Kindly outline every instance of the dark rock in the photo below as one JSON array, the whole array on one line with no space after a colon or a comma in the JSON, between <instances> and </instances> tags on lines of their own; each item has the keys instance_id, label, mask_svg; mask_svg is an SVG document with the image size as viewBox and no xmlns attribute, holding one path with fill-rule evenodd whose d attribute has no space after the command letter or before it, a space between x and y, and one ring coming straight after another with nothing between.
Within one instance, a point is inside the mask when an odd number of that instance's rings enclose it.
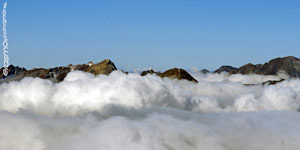
<instances>
[{"instance_id":1,"label":"dark rock","mask_svg":"<svg viewBox=\"0 0 300 150\"><path fill-rule=\"evenodd\" d=\"M144 76L148 74L154 74L159 75L160 73L159 72L155 72L155 71L151 69L149 70L143 71L141 74L141 76Z\"/></svg>"},{"instance_id":2,"label":"dark rock","mask_svg":"<svg viewBox=\"0 0 300 150\"><path fill-rule=\"evenodd\" d=\"M246 65L239 68L238 68L236 72L232 72L233 74L237 73L244 74L253 74L272 75L276 75L281 71L283 71L287 73L290 77L294 77L299 78L300 76L300 59L297 58L292 56L288 56L290 57L286 57L273 59L266 63L262 65L260 64L255 65L251 64Z\"/></svg>"},{"instance_id":3,"label":"dark rock","mask_svg":"<svg viewBox=\"0 0 300 150\"><path fill-rule=\"evenodd\" d=\"M203 69L199 71L202 72L200 73L206 74L210 73L210 71L206 69Z\"/></svg>"},{"instance_id":4,"label":"dark rock","mask_svg":"<svg viewBox=\"0 0 300 150\"><path fill-rule=\"evenodd\" d=\"M280 71L284 71L289 75L292 77L300 78L300 59L297 58L292 56L288 56L290 57L286 57L273 59L267 63L264 64L259 71L257 71L258 74L271 75L275 75L279 73Z\"/></svg>"},{"instance_id":5,"label":"dark rock","mask_svg":"<svg viewBox=\"0 0 300 150\"><path fill-rule=\"evenodd\" d=\"M230 73L236 70L237 68L230 66L221 66L220 68L213 72L216 73L226 72Z\"/></svg>"},{"instance_id":6,"label":"dark rock","mask_svg":"<svg viewBox=\"0 0 300 150\"><path fill-rule=\"evenodd\" d=\"M121 70L121 72L125 74L129 74L129 72L127 71Z\"/></svg>"},{"instance_id":7,"label":"dark rock","mask_svg":"<svg viewBox=\"0 0 300 150\"><path fill-rule=\"evenodd\" d=\"M87 64L74 65L70 64L66 67L58 67L46 69L42 68L36 68L29 70L24 69L26 68L21 68L17 66L10 65L8 68L8 76L4 78L3 71L4 67L0 69L0 79L2 79L0 83L4 82L21 80L25 77L31 77L36 78L36 77L44 79L48 79L55 82L59 82L64 80L68 73L72 71L77 70L88 72L95 74L95 75L102 74L108 75L109 74L113 71L117 69L114 64L111 60L106 59L106 60L101 61L100 63L94 64L90 62Z\"/></svg>"},{"instance_id":8,"label":"dark rock","mask_svg":"<svg viewBox=\"0 0 300 150\"><path fill-rule=\"evenodd\" d=\"M263 85L267 84L268 85L274 85L278 83L282 82L286 79L283 79L279 80L269 80L262 83Z\"/></svg>"},{"instance_id":9,"label":"dark rock","mask_svg":"<svg viewBox=\"0 0 300 150\"><path fill-rule=\"evenodd\" d=\"M261 64L255 65L254 65L250 63L247 64L237 69L232 70L231 73L234 74L256 74L258 71L259 70L263 67L262 66Z\"/></svg>"},{"instance_id":10,"label":"dark rock","mask_svg":"<svg viewBox=\"0 0 300 150\"><path fill-rule=\"evenodd\" d=\"M25 70L27 69L23 68L17 66L9 65L8 70L8 75L6 76L13 76L20 75L24 73L24 71L27 71ZM5 75L4 77L3 72L4 68L1 68L0 71L0 79L5 78Z\"/></svg>"},{"instance_id":11,"label":"dark rock","mask_svg":"<svg viewBox=\"0 0 300 150\"><path fill-rule=\"evenodd\" d=\"M292 56L290 56L286 57L273 59L266 63L262 65L263 64L257 64L255 65L250 63L243 66L239 68L235 68L230 66L223 66L214 72L216 73L224 72L228 72L231 74L252 74L271 75L276 75L282 71L285 72L291 77L299 78L300 76L300 59Z\"/></svg>"},{"instance_id":12,"label":"dark rock","mask_svg":"<svg viewBox=\"0 0 300 150\"><path fill-rule=\"evenodd\" d=\"M141 74L141 76L145 76L149 74L157 74L155 75L159 76L163 78L166 77L172 79L176 79L180 80L184 79L189 81L198 82L198 81L191 76L188 72L183 69L175 68L171 69L170 69L162 73L158 72L156 72L153 70L152 69L144 71Z\"/></svg>"},{"instance_id":13,"label":"dark rock","mask_svg":"<svg viewBox=\"0 0 300 150\"><path fill-rule=\"evenodd\" d=\"M24 76L22 77L38 77L43 79L47 79L53 76L50 75L50 74L48 69L40 68L35 68L31 70L29 70L24 72Z\"/></svg>"},{"instance_id":14,"label":"dark rock","mask_svg":"<svg viewBox=\"0 0 300 150\"><path fill-rule=\"evenodd\" d=\"M193 78L190 74L183 69L175 68L168 70L158 75L161 77L175 78L179 80L184 79L189 81L198 82L197 80Z\"/></svg>"},{"instance_id":15,"label":"dark rock","mask_svg":"<svg viewBox=\"0 0 300 150\"><path fill-rule=\"evenodd\" d=\"M63 81L63 80L66 76L72 69L69 67L57 67L49 69L48 77L49 76L51 77L54 78L59 81Z\"/></svg>"},{"instance_id":16,"label":"dark rock","mask_svg":"<svg viewBox=\"0 0 300 150\"><path fill-rule=\"evenodd\" d=\"M89 65L85 64L78 64L80 65L75 65L70 67L72 71L76 70L83 71L89 67Z\"/></svg>"},{"instance_id":17,"label":"dark rock","mask_svg":"<svg viewBox=\"0 0 300 150\"><path fill-rule=\"evenodd\" d=\"M38 77L44 79L48 79L56 82L63 81L63 80L67 74L68 73L72 70L71 69L70 67L56 67L54 68L47 69L41 68L35 68L31 70L28 70L24 72L23 77L31 77L35 78Z\"/></svg>"}]
</instances>

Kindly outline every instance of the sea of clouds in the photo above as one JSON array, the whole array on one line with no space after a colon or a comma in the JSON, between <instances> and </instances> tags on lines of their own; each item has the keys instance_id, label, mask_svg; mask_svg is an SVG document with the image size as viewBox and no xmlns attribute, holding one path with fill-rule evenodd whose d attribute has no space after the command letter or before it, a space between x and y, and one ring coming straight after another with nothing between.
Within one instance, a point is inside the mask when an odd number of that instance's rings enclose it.
<instances>
[{"instance_id":1,"label":"sea of clouds","mask_svg":"<svg viewBox=\"0 0 300 150\"><path fill-rule=\"evenodd\" d=\"M206 74L196 73L190 73L200 82L196 83L183 80L172 80L154 75L141 76L137 73L125 74L119 71L114 71L108 76L103 75L95 76L89 73L75 71L68 74L64 81L59 83L52 83L51 81L37 78L26 78L20 81L15 81L0 84L0 150L144 150L255 150L300 150L300 116L299 112L300 106L300 79L288 79L275 85L259 84L269 80L279 80L287 77L283 75L274 76L252 75Z\"/></svg>"}]
</instances>

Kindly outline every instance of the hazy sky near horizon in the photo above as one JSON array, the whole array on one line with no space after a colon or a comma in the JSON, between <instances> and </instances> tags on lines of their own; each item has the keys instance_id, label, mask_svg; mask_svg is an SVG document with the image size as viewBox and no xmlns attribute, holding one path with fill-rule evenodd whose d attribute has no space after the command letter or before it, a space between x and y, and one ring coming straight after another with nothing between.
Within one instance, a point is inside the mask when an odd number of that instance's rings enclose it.
<instances>
[{"instance_id":1,"label":"hazy sky near horizon","mask_svg":"<svg viewBox=\"0 0 300 150\"><path fill-rule=\"evenodd\" d=\"M222 65L240 66L249 62L254 63L263 63L273 58L292 55L300 58L300 1L294 0L226 0L153 0L149 1L135 0L49 0L45 1L37 0L8 0L7 15L7 26L9 42L9 50L10 63L16 65L28 68L39 67L50 67L85 63L89 61L98 62L107 58L113 60L119 69L130 70L137 68L153 67L159 70L163 70L174 67L189 69L193 67L202 68L213 70Z\"/></svg>"}]
</instances>

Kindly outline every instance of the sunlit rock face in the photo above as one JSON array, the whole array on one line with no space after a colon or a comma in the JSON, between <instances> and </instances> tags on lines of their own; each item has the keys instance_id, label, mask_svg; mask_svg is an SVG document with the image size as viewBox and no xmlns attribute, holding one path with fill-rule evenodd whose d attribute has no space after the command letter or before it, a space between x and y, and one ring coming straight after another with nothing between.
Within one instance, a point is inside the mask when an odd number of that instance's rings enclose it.
<instances>
[{"instance_id":1,"label":"sunlit rock face","mask_svg":"<svg viewBox=\"0 0 300 150\"><path fill-rule=\"evenodd\" d=\"M100 62L101 63L94 64L90 66L83 70L84 72L88 72L92 73L96 75L100 74L104 74L107 75L111 73L112 71L117 70L116 66L114 64L111 60L107 59Z\"/></svg>"}]
</instances>

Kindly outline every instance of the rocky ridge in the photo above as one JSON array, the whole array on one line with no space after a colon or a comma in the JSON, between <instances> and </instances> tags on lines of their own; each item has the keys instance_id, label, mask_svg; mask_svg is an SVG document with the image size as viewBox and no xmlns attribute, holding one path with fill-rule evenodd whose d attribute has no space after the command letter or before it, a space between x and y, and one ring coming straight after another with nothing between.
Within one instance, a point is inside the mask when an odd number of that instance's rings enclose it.
<instances>
[{"instance_id":1,"label":"rocky ridge","mask_svg":"<svg viewBox=\"0 0 300 150\"><path fill-rule=\"evenodd\" d=\"M230 74L251 74L270 75L276 75L280 73L285 73L292 77L296 78L300 78L300 59L292 56L288 56L288 57L277 58L273 59L266 63L262 64L256 64L256 65L249 63L238 68L237 68L230 66L222 66L213 73L216 73L227 72Z\"/></svg>"},{"instance_id":2,"label":"rocky ridge","mask_svg":"<svg viewBox=\"0 0 300 150\"><path fill-rule=\"evenodd\" d=\"M54 82L58 82L63 81L66 76L69 72L78 70L80 71L89 72L95 75L102 74L108 75L108 74L117 69L112 61L108 59L106 59L98 63L94 64L90 62L90 63L86 64L74 65L71 64L67 66L58 67L46 69L42 68L35 68L31 70L26 70L25 68L21 68L17 66L10 65L8 68L8 76L6 77L3 76L3 68L0 69L0 80L1 78L0 84L2 82L20 80L24 78L25 77L34 77L34 78L38 77L44 79L48 79Z\"/></svg>"},{"instance_id":3,"label":"rocky ridge","mask_svg":"<svg viewBox=\"0 0 300 150\"><path fill-rule=\"evenodd\" d=\"M155 71L151 69L151 70L144 71L140 74L143 76L147 75L148 74L155 74L163 78L166 77L168 78L181 80L184 79L189 81L198 82L198 81L191 76L188 72L183 69L177 68L172 68L174 69L170 69L162 73L158 72L155 72Z\"/></svg>"},{"instance_id":4,"label":"rocky ridge","mask_svg":"<svg viewBox=\"0 0 300 150\"><path fill-rule=\"evenodd\" d=\"M58 67L46 69L42 68L36 68L29 70L16 66L10 65L8 68L8 76L6 77L3 76L3 69L5 68L0 68L0 83L11 81L17 81L22 79L25 77L36 77L44 79L48 79L54 82L58 82L63 81L66 76L69 72L78 70L91 73L95 75L103 74L108 75L114 71L118 69L110 59L106 59L96 64L92 62L86 64L72 65ZM230 66L222 66L213 73L227 72L230 74L251 74L272 75L276 75L282 72L284 72L291 77L298 78L300 77L300 59L292 56L286 57L273 59L268 62L264 64L257 64L255 65L250 63L237 68ZM188 73L188 72L183 69L178 68L174 68L168 70L164 72L157 72L151 69L141 73L141 76L144 76L148 74L155 74L163 78L168 78L181 80L183 79L194 82L199 82ZM262 84L275 84L282 81L282 80L278 81L268 81ZM203 70L202 73L208 73L208 70Z\"/></svg>"}]
</instances>

